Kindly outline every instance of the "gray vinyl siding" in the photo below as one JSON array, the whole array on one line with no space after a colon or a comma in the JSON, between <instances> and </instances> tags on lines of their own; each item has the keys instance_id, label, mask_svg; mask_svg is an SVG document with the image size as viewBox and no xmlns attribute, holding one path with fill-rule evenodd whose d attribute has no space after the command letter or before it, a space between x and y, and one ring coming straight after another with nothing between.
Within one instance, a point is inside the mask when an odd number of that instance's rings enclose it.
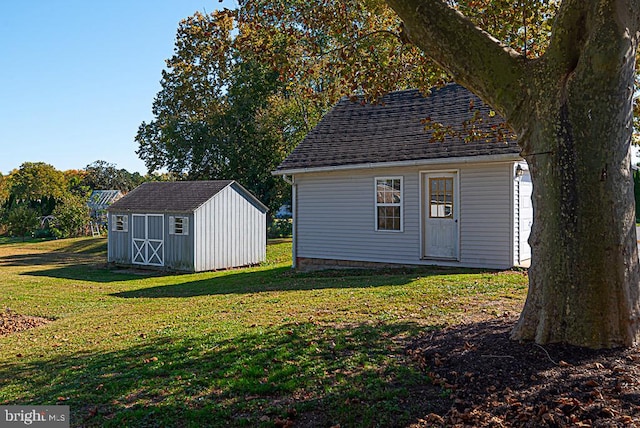
<instances>
[{"instance_id":1,"label":"gray vinyl siding","mask_svg":"<svg viewBox=\"0 0 640 428\"><path fill-rule=\"evenodd\" d=\"M414 261L419 254L420 244L419 224L417 216L410 214L419 210L417 199L406 196L418 193L418 181L405 174L395 171L356 173L313 174L296 176L298 197L297 216L297 245L298 257L384 262L403 262L407 260ZM374 178L387 176L403 176L403 231L375 231Z\"/></svg>"},{"instance_id":2,"label":"gray vinyl siding","mask_svg":"<svg viewBox=\"0 0 640 428\"><path fill-rule=\"evenodd\" d=\"M192 227L200 232L195 236L195 267L197 271L221 269L256 264L265 260L266 254L266 214L230 186L220 192L196 210Z\"/></svg>"},{"instance_id":3,"label":"gray vinyl siding","mask_svg":"<svg viewBox=\"0 0 640 428\"><path fill-rule=\"evenodd\" d=\"M507 268L513 266L513 197L511 173L513 162L487 164L439 165L433 168L423 167L391 168L297 174L295 180L297 188L296 237L296 257L409 264L435 264L472 267ZM422 173L430 171L458 171L460 195L460 260L447 262L422 259L421 236L421 185ZM404 227L403 232L375 231L374 181L375 177L403 177L403 213Z\"/></svg>"},{"instance_id":4,"label":"gray vinyl siding","mask_svg":"<svg viewBox=\"0 0 640 428\"><path fill-rule=\"evenodd\" d=\"M118 215L128 215L127 213L111 212L108 216L108 262L112 263L125 264L131 263L131 222L132 220L129 215L128 230L127 232L119 231L112 231L112 224L113 216Z\"/></svg>"},{"instance_id":5,"label":"gray vinyl siding","mask_svg":"<svg viewBox=\"0 0 640 428\"><path fill-rule=\"evenodd\" d=\"M460 222L461 252L461 262L466 265L493 268L508 268L513 266L513 240L512 236L513 218L512 163L472 167L461 170L461 215Z\"/></svg>"},{"instance_id":6,"label":"gray vinyl siding","mask_svg":"<svg viewBox=\"0 0 640 428\"><path fill-rule=\"evenodd\" d=\"M196 230L192 227L194 218L193 214L183 213L165 214L165 263L168 268L183 271L195 271L195 266L194 245ZM171 217L186 217L188 220L188 233L184 235L170 234L171 226Z\"/></svg>"},{"instance_id":7,"label":"gray vinyl siding","mask_svg":"<svg viewBox=\"0 0 640 428\"><path fill-rule=\"evenodd\" d=\"M132 255L133 248L132 237L133 230L137 228L136 236L143 237L139 233L144 226L144 215L155 215L148 224L149 237L157 238L161 236L163 240L162 249L163 263L162 267L173 270L188 271L193 271L193 231L189 229L189 235L169 235L170 216L183 216L189 218L189 223L193 222L193 215L182 213L173 214L159 213L135 213L121 214L128 216L128 232L120 232L109 229L108 238L108 261L118 264L133 264ZM154 217L156 215L162 216L162 223L159 217ZM136 264L134 265L142 267L147 265ZM110 215L122 215L114 212Z\"/></svg>"}]
</instances>

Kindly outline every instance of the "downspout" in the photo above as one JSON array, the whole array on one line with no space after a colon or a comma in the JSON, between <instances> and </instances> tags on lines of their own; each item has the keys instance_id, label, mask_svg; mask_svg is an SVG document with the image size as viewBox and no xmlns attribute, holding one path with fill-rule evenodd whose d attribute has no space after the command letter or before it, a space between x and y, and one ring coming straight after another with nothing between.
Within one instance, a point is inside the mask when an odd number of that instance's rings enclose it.
<instances>
[{"instance_id":1,"label":"downspout","mask_svg":"<svg viewBox=\"0 0 640 428\"><path fill-rule=\"evenodd\" d=\"M283 174L282 177L285 182L291 185L292 191L291 214L292 212L292 268L295 269L297 268L297 187L294 175L291 175L290 178L285 174Z\"/></svg>"}]
</instances>

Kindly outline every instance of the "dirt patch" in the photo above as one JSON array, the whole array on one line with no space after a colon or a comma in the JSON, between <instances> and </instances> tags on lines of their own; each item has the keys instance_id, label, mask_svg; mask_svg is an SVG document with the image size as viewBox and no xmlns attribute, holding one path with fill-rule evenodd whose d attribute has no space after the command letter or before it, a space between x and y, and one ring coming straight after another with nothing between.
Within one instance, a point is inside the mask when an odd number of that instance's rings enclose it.
<instances>
[{"instance_id":1,"label":"dirt patch","mask_svg":"<svg viewBox=\"0 0 640 428\"><path fill-rule=\"evenodd\" d=\"M509 334L516 320L513 316L500 319L456 326L426 335L411 344L409 351L449 399L449 404L444 411L429 414L412 426L464 427L640 427L640 349L608 350L597 351L561 345L538 346L532 343L521 343L509 340Z\"/></svg>"},{"instance_id":2,"label":"dirt patch","mask_svg":"<svg viewBox=\"0 0 640 428\"><path fill-rule=\"evenodd\" d=\"M0 313L0 337L13 333L41 326L52 321L45 318L21 315L14 312L7 308Z\"/></svg>"}]
</instances>

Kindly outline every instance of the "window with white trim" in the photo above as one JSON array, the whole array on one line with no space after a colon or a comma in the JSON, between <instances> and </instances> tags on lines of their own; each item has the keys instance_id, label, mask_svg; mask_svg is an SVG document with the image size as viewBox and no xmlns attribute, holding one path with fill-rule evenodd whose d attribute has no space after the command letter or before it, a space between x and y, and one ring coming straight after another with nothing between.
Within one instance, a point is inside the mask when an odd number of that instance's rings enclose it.
<instances>
[{"instance_id":1,"label":"window with white trim","mask_svg":"<svg viewBox=\"0 0 640 428\"><path fill-rule=\"evenodd\" d=\"M175 235L189 235L188 226L188 217L174 216L170 216L169 221L170 225L169 229L169 233Z\"/></svg>"},{"instance_id":2,"label":"window with white trim","mask_svg":"<svg viewBox=\"0 0 640 428\"><path fill-rule=\"evenodd\" d=\"M127 232L128 230L128 215L112 215L112 231Z\"/></svg>"},{"instance_id":3,"label":"window with white trim","mask_svg":"<svg viewBox=\"0 0 640 428\"><path fill-rule=\"evenodd\" d=\"M376 221L376 231L402 231L403 226L402 221L403 192L402 177L381 177L375 179L375 199Z\"/></svg>"}]
</instances>

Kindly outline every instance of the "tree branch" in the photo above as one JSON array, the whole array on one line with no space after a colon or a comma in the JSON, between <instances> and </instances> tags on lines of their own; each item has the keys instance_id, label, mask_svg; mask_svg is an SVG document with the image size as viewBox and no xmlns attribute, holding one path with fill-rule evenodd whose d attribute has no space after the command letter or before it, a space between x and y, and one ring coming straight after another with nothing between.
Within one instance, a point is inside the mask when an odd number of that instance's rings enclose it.
<instances>
[{"instance_id":1,"label":"tree branch","mask_svg":"<svg viewBox=\"0 0 640 428\"><path fill-rule=\"evenodd\" d=\"M375 30L377 31L372 31L355 38L348 43L342 45L332 49L325 52L321 52L319 57L323 57L353 46L365 39L377 35L384 35L391 36L397 39L401 42L403 42L401 34L395 33L389 30Z\"/></svg>"},{"instance_id":2,"label":"tree branch","mask_svg":"<svg viewBox=\"0 0 640 428\"><path fill-rule=\"evenodd\" d=\"M548 72L566 73L571 71L576 67L583 45L586 41L587 34L586 25L588 9L593 6L583 0L564 0L561 5L555 19L550 45L544 55L545 60Z\"/></svg>"},{"instance_id":3,"label":"tree branch","mask_svg":"<svg viewBox=\"0 0 640 428\"><path fill-rule=\"evenodd\" d=\"M442 0L386 0L387 4L393 8L403 21L410 41L421 49L437 63L453 76L456 81L470 89L508 120L517 110L525 95L523 82L525 57L514 50L504 45L487 33L476 26L459 12L449 6Z\"/></svg>"}]
</instances>

